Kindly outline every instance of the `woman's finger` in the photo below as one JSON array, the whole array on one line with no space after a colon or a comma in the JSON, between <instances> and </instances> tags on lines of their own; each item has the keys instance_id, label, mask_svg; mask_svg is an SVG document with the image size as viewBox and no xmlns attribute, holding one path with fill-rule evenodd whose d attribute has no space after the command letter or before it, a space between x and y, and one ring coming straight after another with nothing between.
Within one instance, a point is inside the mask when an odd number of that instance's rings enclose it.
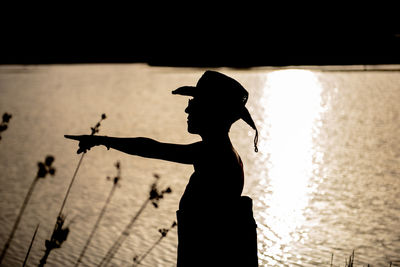
<instances>
[{"instance_id":1,"label":"woman's finger","mask_svg":"<svg viewBox=\"0 0 400 267\"><path fill-rule=\"evenodd\" d=\"M73 135L64 135L64 137L69 139L76 140L80 141L82 138L81 136Z\"/></svg>"}]
</instances>

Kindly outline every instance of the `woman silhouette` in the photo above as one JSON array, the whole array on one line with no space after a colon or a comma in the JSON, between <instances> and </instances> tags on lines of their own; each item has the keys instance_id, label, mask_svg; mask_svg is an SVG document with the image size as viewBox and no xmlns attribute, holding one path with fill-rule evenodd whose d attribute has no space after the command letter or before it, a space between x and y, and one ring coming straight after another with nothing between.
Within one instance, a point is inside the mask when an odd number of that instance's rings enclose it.
<instances>
[{"instance_id":1,"label":"woman silhouette","mask_svg":"<svg viewBox=\"0 0 400 267\"><path fill-rule=\"evenodd\" d=\"M181 198L177 212L178 228L178 267L205 266L258 266L257 249L256 226L252 211L252 201L249 197L241 196L244 184L244 178L243 165L240 157L232 145L229 135L229 131L232 124L239 119L244 119L256 132L254 143L256 153L258 135L256 127L245 105L248 98L248 93L239 82L221 73L213 71L206 71L199 80L196 86L186 86L176 89L171 93L192 96L185 111L188 115L188 133L201 135L202 141L186 145L162 143L148 138L119 138L115 137L82 135L78 136L67 135L64 137L80 141L77 153L85 152L94 146L101 145L134 155L171 161L186 164L194 165L194 171Z\"/></svg>"}]
</instances>

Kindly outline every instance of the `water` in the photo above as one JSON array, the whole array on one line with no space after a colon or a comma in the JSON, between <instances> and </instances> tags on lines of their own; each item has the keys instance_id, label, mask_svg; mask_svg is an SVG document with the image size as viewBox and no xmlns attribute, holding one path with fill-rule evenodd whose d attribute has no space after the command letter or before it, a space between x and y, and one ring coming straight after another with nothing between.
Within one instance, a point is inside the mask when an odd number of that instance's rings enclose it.
<instances>
[{"instance_id":1,"label":"water","mask_svg":"<svg viewBox=\"0 0 400 267\"><path fill-rule=\"evenodd\" d=\"M259 266L330 266L331 255L334 254L334 265L343 267L345 259L355 250L355 265L388 266L390 261L400 261L400 126L399 121L400 71L321 71L317 69L277 69L259 68L244 70L222 68L218 70L238 79L250 92L248 107L260 131L259 153L255 153L252 146L254 133L244 122L238 122L231 128L231 137L244 162L246 178L244 194L253 197L255 216L258 223ZM49 238L64 196L79 158L76 143L63 138L63 134L88 134L103 112L109 117L101 124L100 134L112 136L146 136L161 141L175 143L187 143L198 141L199 137L186 133L186 97L172 95L170 91L181 85L194 85L205 69L151 67L139 64L116 65L103 65L0 66L0 113L8 112L13 115L7 131L3 132L0 146L0 247L4 245L29 186L37 173L37 163L50 154L55 156L56 175L38 182L4 262L5 266L20 265L23 261L36 225L40 225L30 256L28 266L36 266L43 255L44 241ZM91 150L85 157L64 209L71 231L66 242L50 254L47 266L74 265L85 243L112 186L106 178L116 176L115 161L121 161L122 179L86 254L82 266L96 266L145 200L154 179L153 174L160 174L159 188L170 186L174 192L162 199L158 210L150 205L146 208L112 262L114 266L131 266L133 256L143 254L159 237L158 228L168 228L174 220L179 201L192 170L190 166L131 156L100 147ZM143 262L143 266L174 266L176 262L177 234L174 228Z\"/></svg>"}]
</instances>

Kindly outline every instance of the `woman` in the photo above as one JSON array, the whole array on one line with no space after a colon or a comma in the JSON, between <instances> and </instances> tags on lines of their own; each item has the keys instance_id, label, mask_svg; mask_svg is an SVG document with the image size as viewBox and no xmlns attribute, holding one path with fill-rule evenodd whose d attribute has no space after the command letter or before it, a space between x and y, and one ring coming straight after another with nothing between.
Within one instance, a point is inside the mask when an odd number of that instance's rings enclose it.
<instances>
[{"instance_id":1,"label":"woman","mask_svg":"<svg viewBox=\"0 0 400 267\"><path fill-rule=\"evenodd\" d=\"M239 155L233 147L229 135L229 131L232 124L239 119L246 121L256 132L254 143L256 153L258 135L256 127L245 105L248 97L248 93L239 82L221 73L213 71L206 71L199 80L196 86L186 86L176 89L171 93L193 97L185 110L188 115L188 133L201 135L202 141L196 143L185 145L163 143L147 138L122 138L102 136L90 136L86 135L76 136L65 135L65 137L80 141L78 153L85 152L93 146L103 145L129 154L193 165L194 171L181 198L177 212L178 226L178 266L258 266L257 253L256 226L252 212L252 202L250 198L241 196L244 184L244 175L242 162Z\"/></svg>"}]
</instances>

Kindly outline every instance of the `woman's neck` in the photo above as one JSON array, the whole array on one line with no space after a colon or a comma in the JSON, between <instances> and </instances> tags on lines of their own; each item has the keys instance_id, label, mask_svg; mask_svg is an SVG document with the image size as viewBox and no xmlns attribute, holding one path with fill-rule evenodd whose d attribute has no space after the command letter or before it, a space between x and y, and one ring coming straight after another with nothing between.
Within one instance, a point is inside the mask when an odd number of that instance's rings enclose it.
<instances>
[{"instance_id":1,"label":"woman's neck","mask_svg":"<svg viewBox=\"0 0 400 267\"><path fill-rule=\"evenodd\" d=\"M227 144L231 145L231 143L228 132L209 132L211 133L202 134L200 135L203 141L204 142L210 144L214 144L218 145Z\"/></svg>"}]
</instances>

